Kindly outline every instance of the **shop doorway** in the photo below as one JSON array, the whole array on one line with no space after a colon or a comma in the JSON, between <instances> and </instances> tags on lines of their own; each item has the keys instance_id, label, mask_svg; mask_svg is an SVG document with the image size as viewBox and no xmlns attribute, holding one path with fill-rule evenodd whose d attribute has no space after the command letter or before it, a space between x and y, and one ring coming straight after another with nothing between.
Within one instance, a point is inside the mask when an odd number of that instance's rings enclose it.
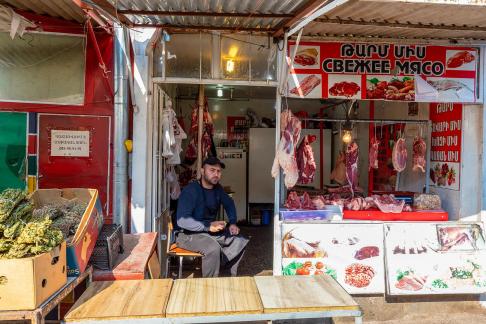
<instances>
[{"instance_id":1,"label":"shop doorway","mask_svg":"<svg viewBox=\"0 0 486 324\"><path fill-rule=\"evenodd\" d=\"M272 266L274 197L275 181L271 174L275 150L275 87L236 86L232 85L211 84L203 86L212 125L212 141L216 154L226 165L221 182L226 191L232 195L237 209L238 223L243 233L252 237L245 258L248 262L241 263L239 273L243 275L254 275L260 273L271 273ZM166 181L168 172L172 172L162 156L163 151L162 118L163 111L170 105L176 114L176 118L189 138L184 140L180 157L182 164L175 167L181 189L189 181L186 162L188 147L191 140L191 130L193 111L197 103L199 85L177 84L155 84L152 125L153 173L151 195L158 215L167 208L175 210L177 203L171 196L171 184ZM302 136L315 136L315 141L311 144L316 156L326 156L325 163L320 163L321 159L315 160L318 164L316 174L313 181L306 185L319 190L322 183L327 183L330 175L331 167L331 130L319 129L319 124L308 122L302 131ZM304 116L315 117L319 114L320 100L294 102L291 107L295 112L301 111ZM189 169L195 171L193 164Z\"/></svg>"}]
</instances>

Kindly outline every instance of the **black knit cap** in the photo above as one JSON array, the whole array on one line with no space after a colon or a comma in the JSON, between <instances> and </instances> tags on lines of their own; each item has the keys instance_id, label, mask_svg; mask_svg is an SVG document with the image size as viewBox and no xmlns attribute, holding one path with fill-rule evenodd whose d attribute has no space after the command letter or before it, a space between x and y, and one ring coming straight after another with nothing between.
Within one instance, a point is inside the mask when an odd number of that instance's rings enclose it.
<instances>
[{"instance_id":1,"label":"black knit cap","mask_svg":"<svg viewBox=\"0 0 486 324\"><path fill-rule=\"evenodd\" d=\"M203 161L202 167L203 166L204 168L204 165L221 165L219 166L223 169L225 169L225 164L220 160L217 157L211 156L207 158Z\"/></svg>"}]
</instances>

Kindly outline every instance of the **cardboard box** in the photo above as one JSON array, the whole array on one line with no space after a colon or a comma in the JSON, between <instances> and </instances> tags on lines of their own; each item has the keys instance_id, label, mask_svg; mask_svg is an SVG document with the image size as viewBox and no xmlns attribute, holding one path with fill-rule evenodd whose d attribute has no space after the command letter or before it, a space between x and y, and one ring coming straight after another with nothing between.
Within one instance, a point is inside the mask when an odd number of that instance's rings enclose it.
<instances>
[{"instance_id":1,"label":"cardboard box","mask_svg":"<svg viewBox=\"0 0 486 324\"><path fill-rule=\"evenodd\" d=\"M67 276L78 276L85 271L103 223L103 214L101 202L96 189L87 189L80 188L76 189L38 189L31 195L37 209L47 204L58 203L65 203L72 200L77 200L88 204L72 241L67 244Z\"/></svg>"},{"instance_id":2,"label":"cardboard box","mask_svg":"<svg viewBox=\"0 0 486 324\"><path fill-rule=\"evenodd\" d=\"M0 260L0 310L31 310L38 307L52 295L64 286L67 282L66 257L66 244L64 241L60 246L56 247L52 251L33 257L17 259L8 259Z\"/></svg>"}]
</instances>

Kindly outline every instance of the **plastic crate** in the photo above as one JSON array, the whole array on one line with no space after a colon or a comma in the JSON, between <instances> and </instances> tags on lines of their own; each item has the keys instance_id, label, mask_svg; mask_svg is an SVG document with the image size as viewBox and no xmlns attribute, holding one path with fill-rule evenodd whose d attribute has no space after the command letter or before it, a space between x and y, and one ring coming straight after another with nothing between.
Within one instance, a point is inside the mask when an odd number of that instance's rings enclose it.
<instances>
[{"instance_id":1,"label":"plastic crate","mask_svg":"<svg viewBox=\"0 0 486 324\"><path fill-rule=\"evenodd\" d=\"M123 233L121 225L113 224L105 224L102 228L90 259L90 263L96 268L102 270L112 270L117 260L119 254L123 253Z\"/></svg>"}]
</instances>

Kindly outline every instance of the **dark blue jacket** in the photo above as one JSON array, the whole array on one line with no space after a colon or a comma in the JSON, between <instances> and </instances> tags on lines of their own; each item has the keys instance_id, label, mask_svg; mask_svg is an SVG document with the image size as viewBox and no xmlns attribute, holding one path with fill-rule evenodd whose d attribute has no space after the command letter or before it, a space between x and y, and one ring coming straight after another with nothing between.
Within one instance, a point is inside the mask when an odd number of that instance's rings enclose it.
<instances>
[{"instance_id":1,"label":"dark blue jacket","mask_svg":"<svg viewBox=\"0 0 486 324\"><path fill-rule=\"evenodd\" d=\"M211 221L214 221L216 215L208 215L205 204L207 200L204 195L204 190L199 182L193 181L183 189L179 198L177 210L177 226L183 229L194 232L208 232ZM237 218L235 205L233 199L226 193L221 185L217 185L211 190L217 201L223 205L229 220L229 224L236 224Z\"/></svg>"}]
</instances>

